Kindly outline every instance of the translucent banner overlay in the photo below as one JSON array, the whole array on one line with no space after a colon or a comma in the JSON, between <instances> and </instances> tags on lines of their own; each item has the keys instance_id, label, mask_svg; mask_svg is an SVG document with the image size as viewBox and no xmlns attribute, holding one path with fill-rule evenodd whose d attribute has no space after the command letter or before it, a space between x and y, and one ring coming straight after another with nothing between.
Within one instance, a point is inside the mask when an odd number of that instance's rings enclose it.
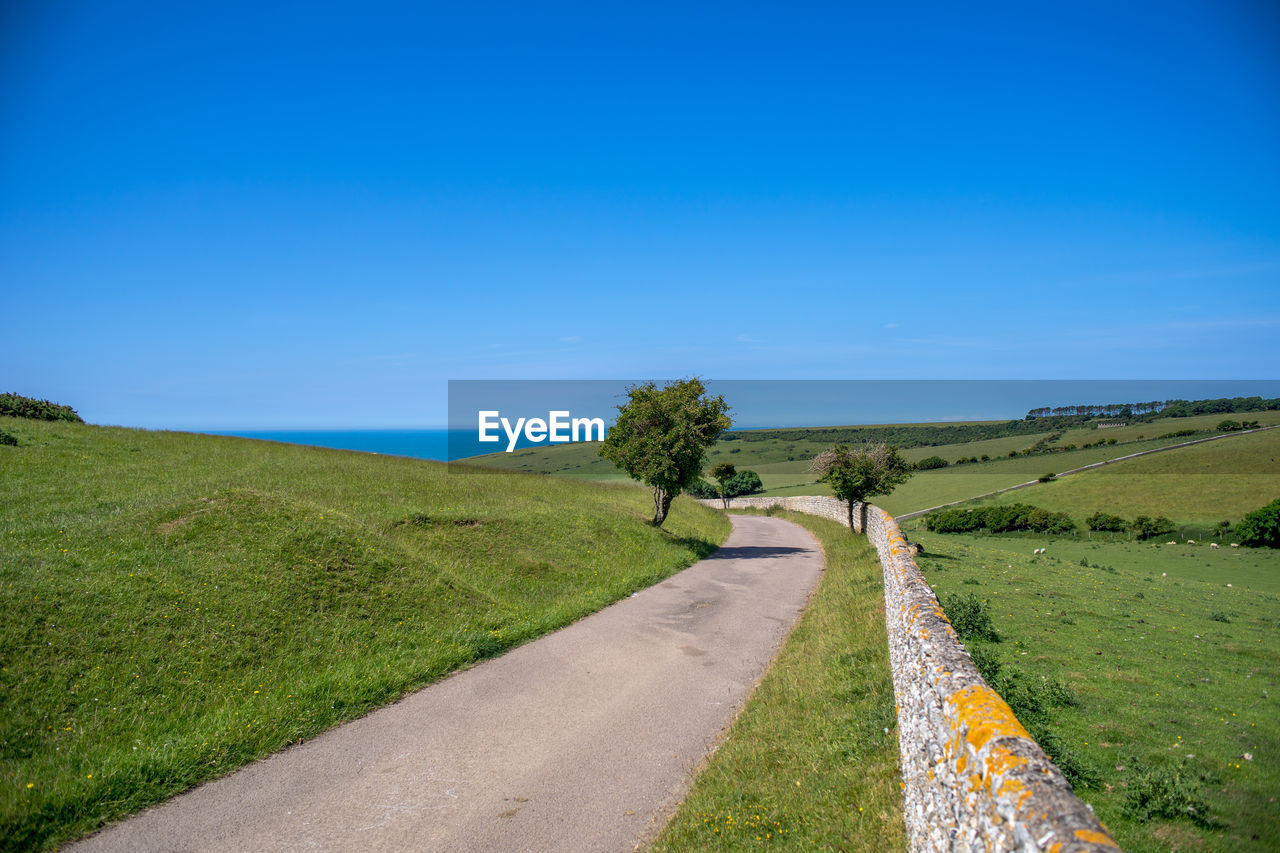
<instances>
[{"instance_id":1,"label":"translucent banner overlay","mask_svg":"<svg viewBox=\"0 0 1280 853\"><path fill-rule=\"evenodd\" d=\"M914 462L932 446L948 465L967 464L975 476L1000 459L1045 455L1046 473L1057 473L1123 454L1097 449L1111 445L1134 453L1259 427L1280 424L1280 380L703 380L708 394L724 396L734 425L723 441L762 451L765 440L778 443L764 464L797 463L819 443L882 441L905 448ZM450 380L448 388L448 459L511 468L513 460L563 444L582 444L578 469L588 465L587 445L613 424L630 388L650 379L610 380ZM565 466L549 456L522 468L556 472ZM1231 472L1210 465L1205 474ZM762 434L761 430L787 430L777 434ZM1260 473L1251 462L1248 473ZM659 387L672 380L657 379Z\"/></svg>"}]
</instances>

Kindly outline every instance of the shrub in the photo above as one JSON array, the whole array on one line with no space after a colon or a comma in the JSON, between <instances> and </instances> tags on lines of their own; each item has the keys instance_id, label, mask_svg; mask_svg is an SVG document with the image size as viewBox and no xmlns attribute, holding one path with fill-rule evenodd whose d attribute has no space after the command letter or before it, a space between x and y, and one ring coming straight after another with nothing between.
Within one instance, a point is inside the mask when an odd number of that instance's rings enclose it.
<instances>
[{"instance_id":1,"label":"shrub","mask_svg":"<svg viewBox=\"0 0 1280 853\"><path fill-rule=\"evenodd\" d=\"M971 593L961 596L955 593L949 593L943 605L947 616L960 639L965 641L976 640L984 640L992 642L999 642L1001 638L994 626L984 600Z\"/></svg>"},{"instance_id":2,"label":"shrub","mask_svg":"<svg viewBox=\"0 0 1280 853\"><path fill-rule=\"evenodd\" d=\"M1038 481L1043 483L1052 481L1056 478L1056 473L1050 472L1039 476Z\"/></svg>"},{"instance_id":3,"label":"shrub","mask_svg":"<svg viewBox=\"0 0 1280 853\"><path fill-rule=\"evenodd\" d=\"M1174 526L1171 520L1165 517L1152 518L1145 516L1139 516L1132 522L1132 529L1136 539L1146 540L1173 532Z\"/></svg>"},{"instance_id":4,"label":"shrub","mask_svg":"<svg viewBox=\"0 0 1280 853\"><path fill-rule=\"evenodd\" d=\"M1077 528L1073 520L1066 514L1024 504L983 507L972 509L951 509L935 511L924 518L926 529L936 532L951 533L972 532L984 530L990 533L999 533L1015 531L1028 531L1059 534L1075 532Z\"/></svg>"},{"instance_id":5,"label":"shrub","mask_svg":"<svg viewBox=\"0 0 1280 853\"><path fill-rule=\"evenodd\" d=\"M945 509L931 513L924 518L926 529L936 532L949 533L974 532L982 528L982 515L969 510L957 509Z\"/></svg>"},{"instance_id":6,"label":"shrub","mask_svg":"<svg viewBox=\"0 0 1280 853\"><path fill-rule=\"evenodd\" d=\"M720 497L717 487L703 479L699 479L686 489L687 493L693 497L701 499L716 499Z\"/></svg>"},{"instance_id":7,"label":"shrub","mask_svg":"<svg viewBox=\"0 0 1280 853\"><path fill-rule=\"evenodd\" d=\"M1144 824L1153 818L1184 819L1204 828L1217 828L1218 824L1212 817L1207 803L1194 783L1175 768L1144 769L1138 772L1129 786L1124 805L1125 815Z\"/></svg>"},{"instance_id":8,"label":"shrub","mask_svg":"<svg viewBox=\"0 0 1280 853\"><path fill-rule=\"evenodd\" d=\"M50 421L65 421L83 423L83 419L69 406L53 403L47 400L38 400L13 393L2 393L0 397L0 416L8 416Z\"/></svg>"},{"instance_id":9,"label":"shrub","mask_svg":"<svg viewBox=\"0 0 1280 853\"><path fill-rule=\"evenodd\" d=\"M1240 431L1244 428L1240 421L1229 419L1225 419L1216 424L1216 430L1220 432Z\"/></svg>"},{"instance_id":10,"label":"shrub","mask_svg":"<svg viewBox=\"0 0 1280 853\"><path fill-rule=\"evenodd\" d=\"M1086 519L1085 523L1089 530L1103 532L1123 532L1129 529L1128 523L1121 517L1099 511Z\"/></svg>"},{"instance_id":11,"label":"shrub","mask_svg":"<svg viewBox=\"0 0 1280 853\"><path fill-rule=\"evenodd\" d=\"M934 455L921 460L915 463L916 470L928 470L945 468L950 464L940 456Z\"/></svg>"},{"instance_id":12,"label":"shrub","mask_svg":"<svg viewBox=\"0 0 1280 853\"><path fill-rule=\"evenodd\" d=\"M6 431L0 430L0 446L17 446L19 443L16 437Z\"/></svg>"},{"instance_id":13,"label":"shrub","mask_svg":"<svg viewBox=\"0 0 1280 853\"><path fill-rule=\"evenodd\" d=\"M1252 547L1280 547L1280 498L1263 507L1246 514L1235 528L1241 544Z\"/></svg>"}]
</instances>

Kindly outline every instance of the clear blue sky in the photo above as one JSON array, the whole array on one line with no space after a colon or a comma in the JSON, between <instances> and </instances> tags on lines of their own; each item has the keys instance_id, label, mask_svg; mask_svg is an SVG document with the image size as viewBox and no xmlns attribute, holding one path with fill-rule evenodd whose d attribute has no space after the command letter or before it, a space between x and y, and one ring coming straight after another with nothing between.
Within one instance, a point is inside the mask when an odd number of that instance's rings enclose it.
<instances>
[{"instance_id":1,"label":"clear blue sky","mask_svg":"<svg viewBox=\"0 0 1280 853\"><path fill-rule=\"evenodd\" d=\"M90 422L181 428L420 426L444 423L447 378L592 378L701 375L716 378L1275 378L1280 327L1280 11L1268 2L923 4L295 3L53 2L0 4L0 388L74 404Z\"/></svg>"}]
</instances>

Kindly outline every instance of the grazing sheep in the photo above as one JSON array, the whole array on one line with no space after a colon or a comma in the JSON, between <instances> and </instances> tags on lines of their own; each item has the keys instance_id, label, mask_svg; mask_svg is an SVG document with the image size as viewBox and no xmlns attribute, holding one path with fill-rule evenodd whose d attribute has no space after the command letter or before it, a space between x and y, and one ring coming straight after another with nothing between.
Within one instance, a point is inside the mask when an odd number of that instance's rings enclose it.
<instances>
[{"instance_id":1,"label":"grazing sheep","mask_svg":"<svg viewBox=\"0 0 1280 853\"><path fill-rule=\"evenodd\" d=\"M1176 541L1170 541L1165 544L1167 545L1175 545L1177 544Z\"/></svg>"},{"instance_id":2,"label":"grazing sheep","mask_svg":"<svg viewBox=\"0 0 1280 853\"><path fill-rule=\"evenodd\" d=\"M1219 547L1220 546L1216 543L1210 543L1209 547L1212 549L1218 549Z\"/></svg>"},{"instance_id":3,"label":"grazing sheep","mask_svg":"<svg viewBox=\"0 0 1280 853\"><path fill-rule=\"evenodd\" d=\"M1187 540L1186 544L1191 545L1195 545L1196 543L1197 545L1196 540L1191 539Z\"/></svg>"},{"instance_id":4,"label":"grazing sheep","mask_svg":"<svg viewBox=\"0 0 1280 853\"><path fill-rule=\"evenodd\" d=\"M1231 543L1230 546L1232 548L1237 548L1239 547L1239 543Z\"/></svg>"}]
</instances>

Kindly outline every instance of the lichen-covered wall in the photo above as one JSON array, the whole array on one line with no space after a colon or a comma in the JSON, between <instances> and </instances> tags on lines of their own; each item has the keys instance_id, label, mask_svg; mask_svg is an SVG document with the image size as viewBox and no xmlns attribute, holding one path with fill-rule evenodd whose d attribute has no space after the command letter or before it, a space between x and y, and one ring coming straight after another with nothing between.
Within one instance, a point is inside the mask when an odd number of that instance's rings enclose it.
<instances>
[{"instance_id":1,"label":"lichen-covered wall","mask_svg":"<svg viewBox=\"0 0 1280 853\"><path fill-rule=\"evenodd\" d=\"M889 514L871 504L855 504L851 520L847 503L826 497L733 498L732 507L781 508L831 518L867 535L879 554L884 571L886 623L897 706L906 822L912 850L1012 851L1068 853L1117 850L1115 842L999 696L986 684L958 639L935 596L911 556L899 526Z\"/></svg>"}]
</instances>

